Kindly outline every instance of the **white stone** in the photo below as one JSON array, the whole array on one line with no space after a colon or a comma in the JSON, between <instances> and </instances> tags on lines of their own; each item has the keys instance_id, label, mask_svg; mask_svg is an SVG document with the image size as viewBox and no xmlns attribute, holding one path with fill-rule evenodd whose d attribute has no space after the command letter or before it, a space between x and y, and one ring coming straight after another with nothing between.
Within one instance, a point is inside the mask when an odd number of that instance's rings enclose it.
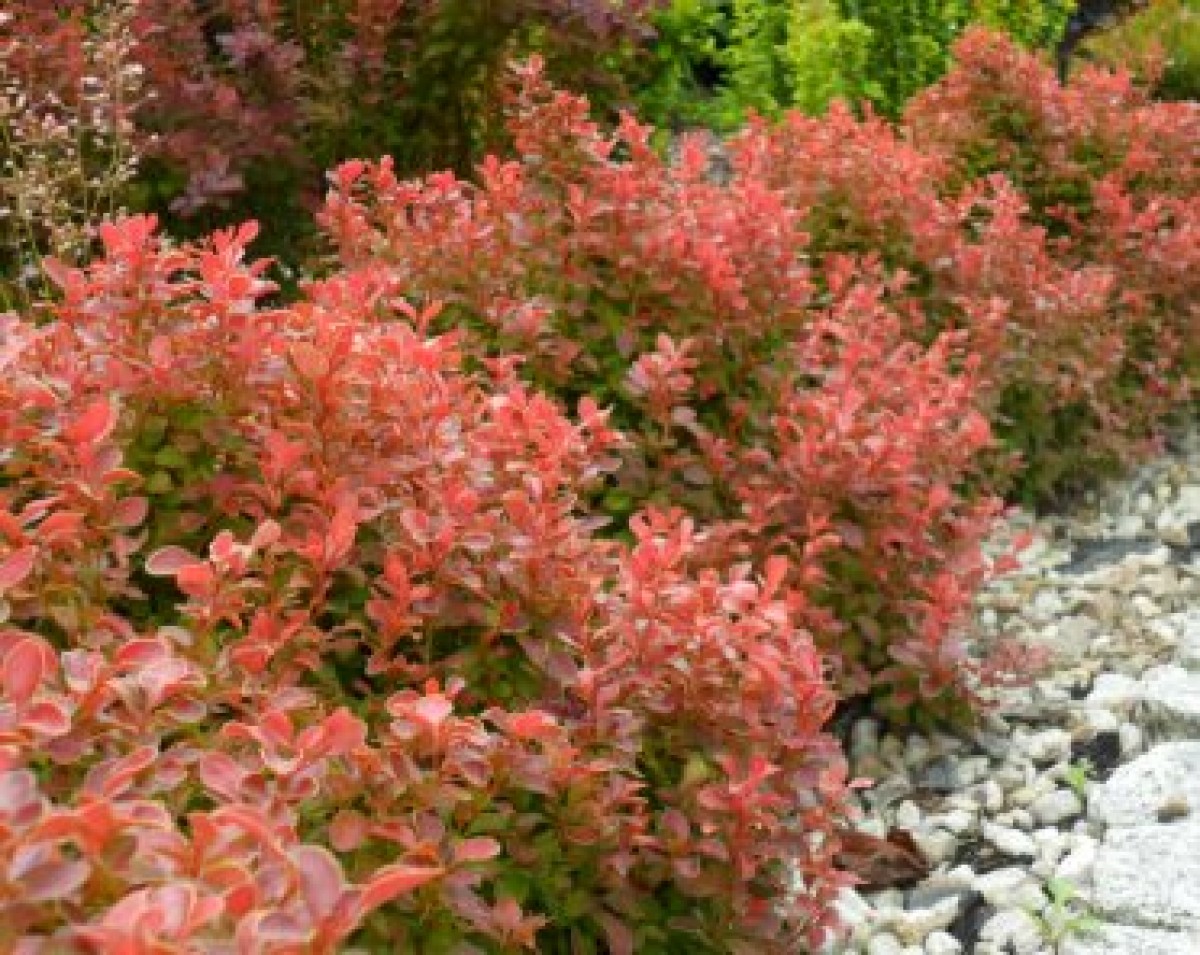
<instances>
[{"instance_id":1,"label":"white stone","mask_svg":"<svg viewBox=\"0 0 1200 955\"><path fill-rule=\"evenodd\" d=\"M1039 763L1048 763L1069 758L1071 750L1071 738L1068 732L1059 728L1053 728L1039 732L1028 738L1025 744L1025 751L1032 760Z\"/></svg>"},{"instance_id":2,"label":"white stone","mask_svg":"<svg viewBox=\"0 0 1200 955\"><path fill-rule=\"evenodd\" d=\"M1038 824L1042 826L1050 826L1057 825L1081 813L1083 809L1080 799L1073 791L1065 789L1057 789L1040 797L1031 804L1029 810Z\"/></svg>"},{"instance_id":3,"label":"white stone","mask_svg":"<svg viewBox=\"0 0 1200 955\"><path fill-rule=\"evenodd\" d=\"M834 908L842 924L856 934L871 921L873 910L869 903L853 888L843 888L834 903Z\"/></svg>"},{"instance_id":4,"label":"white stone","mask_svg":"<svg viewBox=\"0 0 1200 955\"><path fill-rule=\"evenodd\" d=\"M1117 731L1121 722L1117 715L1107 708L1090 706L1081 711L1079 718L1079 725L1092 736L1101 733Z\"/></svg>"},{"instance_id":5,"label":"white stone","mask_svg":"<svg viewBox=\"0 0 1200 955\"><path fill-rule=\"evenodd\" d=\"M1196 955L1200 950L1200 933L1184 933L1117 925L1105 924L1086 934L1073 934L1064 939L1059 948L1059 955Z\"/></svg>"},{"instance_id":6,"label":"white stone","mask_svg":"<svg viewBox=\"0 0 1200 955\"><path fill-rule=\"evenodd\" d=\"M1135 537L1139 535L1144 531L1145 525L1145 520L1141 515L1132 514L1121 517L1117 520L1114 526L1114 535L1120 537Z\"/></svg>"},{"instance_id":7,"label":"white stone","mask_svg":"<svg viewBox=\"0 0 1200 955\"><path fill-rule=\"evenodd\" d=\"M894 820L896 826L902 829L912 831L919 828L921 821L921 813L918 807L911 801L904 801L896 809Z\"/></svg>"},{"instance_id":8,"label":"white stone","mask_svg":"<svg viewBox=\"0 0 1200 955\"><path fill-rule=\"evenodd\" d=\"M923 736L914 734L906 741L905 760L908 766L915 768L924 765L931 757L931 747L928 740Z\"/></svg>"},{"instance_id":9,"label":"white stone","mask_svg":"<svg viewBox=\"0 0 1200 955\"><path fill-rule=\"evenodd\" d=\"M925 941L925 955L958 955L963 951L961 943L953 936L943 931L938 931L931 934Z\"/></svg>"},{"instance_id":10,"label":"white stone","mask_svg":"<svg viewBox=\"0 0 1200 955\"><path fill-rule=\"evenodd\" d=\"M980 936L980 941L989 944L995 949L1008 952L1012 955L1034 955L1041 949L1043 941L1042 933L1037 923L1030 914L1022 910L1004 910L995 914L983 925Z\"/></svg>"},{"instance_id":11,"label":"white stone","mask_svg":"<svg viewBox=\"0 0 1200 955\"><path fill-rule=\"evenodd\" d=\"M962 809L954 809L935 817L931 817L929 821L936 824L957 835L961 835L969 831L974 824L975 818L974 814Z\"/></svg>"},{"instance_id":12,"label":"white stone","mask_svg":"<svg viewBox=\"0 0 1200 955\"><path fill-rule=\"evenodd\" d=\"M1200 519L1200 484L1188 484L1180 487L1175 503L1177 511L1188 515L1193 519Z\"/></svg>"},{"instance_id":13,"label":"white stone","mask_svg":"<svg viewBox=\"0 0 1200 955\"><path fill-rule=\"evenodd\" d=\"M1055 871L1056 877L1077 886L1091 882L1097 853L1097 840L1084 834L1075 834L1073 847L1059 863Z\"/></svg>"},{"instance_id":14,"label":"white stone","mask_svg":"<svg viewBox=\"0 0 1200 955\"><path fill-rule=\"evenodd\" d=\"M1141 721L1154 739L1187 739L1200 737L1200 673L1194 673L1178 666L1162 666L1147 672L1142 679Z\"/></svg>"},{"instance_id":15,"label":"white stone","mask_svg":"<svg viewBox=\"0 0 1200 955\"><path fill-rule=\"evenodd\" d=\"M983 837L1000 851L1006 855L1017 857L1035 857L1037 853L1035 844L1031 836L1016 829L985 822L982 828Z\"/></svg>"},{"instance_id":16,"label":"white stone","mask_svg":"<svg viewBox=\"0 0 1200 955\"><path fill-rule=\"evenodd\" d=\"M958 848L958 840L953 834L942 829L914 832L913 837L922 853L931 864L936 866L953 858Z\"/></svg>"},{"instance_id":17,"label":"white stone","mask_svg":"<svg viewBox=\"0 0 1200 955\"><path fill-rule=\"evenodd\" d=\"M989 812L997 812L1004 806L1004 790L997 781L988 779L979 786L978 793L982 807Z\"/></svg>"},{"instance_id":18,"label":"white stone","mask_svg":"<svg viewBox=\"0 0 1200 955\"><path fill-rule=\"evenodd\" d=\"M1071 835L1056 828L1043 828L1034 832L1033 836L1039 850L1038 860L1045 863L1050 867L1054 866L1072 847Z\"/></svg>"},{"instance_id":19,"label":"white stone","mask_svg":"<svg viewBox=\"0 0 1200 955\"><path fill-rule=\"evenodd\" d=\"M929 907L892 913L886 923L886 927L905 944L921 943L933 931L947 928L959 914L962 904L961 897L953 896L942 900Z\"/></svg>"},{"instance_id":20,"label":"white stone","mask_svg":"<svg viewBox=\"0 0 1200 955\"><path fill-rule=\"evenodd\" d=\"M1131 603L1132 609L1141 620L1148 620L1161 614L1161 609L1148 595L1139 593L1134 596ZM1165 588L1160 585L1155 589L1160 592ZM1147 585L1147 579L1142 580L1143 587Z\"/></svg>"},{"instance_id":21,"label":"white stone","mask_svg":"<svg viewBox=\"0 0 1200 955\"><path fill-rule=\"evenodd\" d=\"M884 933L872 937L867 947L867 955L903 955L904 946L894 935Z\"/></svg>"},{"instance_id":22,"label":"white stone","mask_svg":"<svg viewBox=\"0 0 1200 955\"><path fill-rule=\"evenodd\" d=\"M1094 871L1094 904L1097 911L1108 919L1127 924L1192 931L1200 928L1200 822L1182 822L1168 825L1110 829L1098 851Z\"/></svg>"},{"instance_id":23,"label":"white stone","mask_svg":"<svg viewBox=\"0 0 1200 955\"><path fill-rule=\"evenodd\" d=\"M1131 759L1142 751L1144 744L1144 735L1139 727L1132 723L1122 723L1118 730L1119 745L1122 758Z\"/></svg>"},{"instance_id":24,"label":"white stone","mask_svg":"<svg viewBox=\"0 0 1200 955\"><path fill-rule=\"evenodd\" d=\"M1093 786L1089 794L1089 819L1106 826L1138 826L1156 824L1159 810L1170 800L1183 799L1190 805L1200 807L1200 741L1160 744L1128 764L1119 767L1105 783Z\"/></svg>"},{"instance_id":25,"label":"white stone","mask_svg":"<svg viewBox=\"0 0 1200 955\"><path fill-rule=\"evenodd\" d=\"M973 888L980 893L988 903L998 908L1026 908L1039 905L1043 899L1043 894L1037 880L1031 877L1024 869L1016 867L1007 867L977 876Z\"/></svg>"},{"instance_id":26,"label":"white stone","mask_svg":"<svg viewBox=\"0 0 1200 955\"><path fill-rule=\"evenodd\" d=\"M1115 673L1103 673L1097 676L1092 689L1086 701L1087 706L1108 708L1118 713L1127 714L1133 703L1141 697L1141 686L1138 681L1128 675Z\"/></svg>"},{"instance_id":27,"label":"white stone","mask_svg":"<svg viewBox=\"0 0 1200 955\"><path fill-rule=\"evenodd\" d=\"M975 756L962 759L958 761L956 774L960 786L964 787L972 785L987 776L990 766L990 762L987 757Z\"/></svg>"},{"instance_id":28,"label":"white stone","mask_svg":"<svg viewBox=\"0 0 1200 955\"><path fill-rule=\"evenodd\" d=\"M1177 651L1177 663L1192 672L1200 672L1200 628L1186 630L1180 640Z\"/></svg>"}]
</instances>

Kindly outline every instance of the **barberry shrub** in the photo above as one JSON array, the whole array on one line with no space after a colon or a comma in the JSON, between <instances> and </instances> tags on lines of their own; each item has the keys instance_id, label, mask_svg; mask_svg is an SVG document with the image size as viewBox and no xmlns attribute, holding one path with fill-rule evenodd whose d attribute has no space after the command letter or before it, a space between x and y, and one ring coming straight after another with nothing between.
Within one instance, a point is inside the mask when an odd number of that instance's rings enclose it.
<instances>
[{"instance_id":1,"label":"barberry shrub","mask_svg":"<svg viewBox=\"0 0 1200 955\"><path fill-rule=\"evenodd\" d=\"M1028 342L1027 368L1041 367L1037 381L1026 382L1022 403L1008 409L1006 422L1033 468L1049 468L1032 486L1037 494L1087 475L1101 465L1116 466L1157 431L1167 413L1190 399L1200 362L1197 294L1200 167L1200 110L1195 103L1154 103L1126 72L1085 68L1062 87L1047 63L1021 50L1000 35L972 30L956 45L954 69L909 105L905 133L919 149L948 165L941 192L958 206L974 262L993 271L993 289L1014 288L1010 304ZM942 274L961 291L987 292L979 272L946 268ZM1040 329L1048 323L1057 342L1053 349L1039 344ZM1041 401L1054 379L1065 402Z\"/></svg>"},{"instance_id":2,"label":"barberry shrub","mask_svg":"<svg viewBox=\"0 0 1200 955\"><path fill-rule=\"evenodd\" d=\"M803 613L846 693L872 692L893 711L953 708L968 698L972 673L953 634L982 571L978 547L994 503L963 488L982 483L977 472L991 441L988 424L974 409L979 371L961 334L919 338L926 321L872 263L843 256L815 273L808 263L804 206L766 177L751 143L729 182L713 181L701 143L689 140L673 164L650 148L651 131L627 117L613 136L589 123L586 101L551 88L533 63L512 108L518 159L483 163L476 185L446 174L405 181L388 161L347 163L331 175L331 192L321 216L343 266L424 301L444 301L446 327L466 328L479 360L520 353L526 378L568 401L587 393L608 407L628 440L618 468L592 503L621 533L630 515L647 506L682 506L698 520L705 540L694 559L710 569L786 553ZM769 133L753 134L765 152Z\"/></svg>"},{"instance_id":3,"label":"barberry shrub","mask_svg":"<svg viewBox=\"0 0 1200 955\"><path fill-rule=\"evenodd\" d=\"M602 538L581 502L614 466L623 440L591 398L580 399L573 415L514 376L514 361L498 352L481 361L459 333L435 334L433 305L414 308L383 269L334 272L289 307L267 305L266 262L246 260L249 225L191 246L167 243L147 217L102 227L104 257L84 268L48 264L61 294L38 323L7 316L0 330L0 814L0 948L13 952L226 951L297 954L357 950L416 952L790 952L825 935L833 893L847 880L833 865L845 783L843 760L823 728L837 700L807 624L806 595L783 555L718 565L702 559L710 534L681 512L647 509L628 521L629 543Z\"/></svg>"}]
</instances>

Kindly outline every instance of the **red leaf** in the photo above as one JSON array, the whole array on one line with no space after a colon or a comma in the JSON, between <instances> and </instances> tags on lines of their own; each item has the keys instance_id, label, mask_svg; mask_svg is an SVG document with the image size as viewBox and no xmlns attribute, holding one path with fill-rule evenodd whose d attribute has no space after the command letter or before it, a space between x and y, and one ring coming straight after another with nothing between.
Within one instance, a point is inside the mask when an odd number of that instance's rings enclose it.
<instances>
[{"instance_id":1,"label":"red leaf","mask_svg":"<svg viewBox=\"0 0 1200 955\"><path fill-rule=\"evenodd\" d=\"M441 867L417 866L402 864L396 864L381 868L363 887L359 905L364 913L371 911L402 895L406 894L442 876L445 870Z\"/></svg>"},{"instance_id":2,"label":"red leaf","mask_svg":"<svg viewBox=\"0 0 1200 955\"><path fill-rule=\"evenodd\" d=\"M70 713L62 703L52 700L43 700L29 706L22 718L22 724L27 729L48 737L64 735L71 727Z\"/></svg>"},{"instance_id":3,"label":"red leaf","mask_svg":"<svg viewBox=\"0 0 1200 955\"><path fill-rule=\"evenodd\" d=\"M32 698L42 681L45 674L43 653L37 641L30 638L26 638L11 648L4 658L2 672L2 682L5 693L8 699L20 706L26 705Z\"/></svg>"},{"instance_id":4,"label":"red leaf","mask_svg":"<svg viewBox=\"0 0 1200 955\"><path fill-rule=\"evenodd\" d=\"M78 418L64 429L64 437L73 445L93 444L107 437L113 430L117 422L117 411L109 399L100 399L94 403Z\"/></svg>"},{"instance_id":5,"label":"red leaf","mask_svg":"<svg viewBox=\"0 0 1200 955\"><path fill-rule=\"evenodd\" d=\"M182 569L203 563L202 560L181 547L173 546L167 546L157 550L147 558L145 568L147 573L156 576L175 576Z\"/></svg>"},{"instance_id":6,"label":"red leaf","mask_svg":"<svg viewBox=\"0 0 1200 955\"><path fill-rule=\"evenodd\" d=\"M37 547L27 546L13 552L6 557L0 564L0 594L5 591L23 582L31 572L37 555Z\"/></svg>"},{"instance_id":7,"label":"red leaf","mask_svg":"<svg viewBox=\"0 0 1200 955\"><path fill-rule=\"evenodd\" d=\"M338 812L329 825L329 835L330 843L336 851L344 853L353 851L364 843L369 833L370 826L368 820L360 813L350 810L343 810Z\"/></svg>"},{"instance_id":8,"label":"red leaf","mask_svg":"<svg viewBox=\"0 0 1200 955\"><path fill-rule=\"evenodd\" d=\"M140 526L148 514L149 507L148 498L138 496L123 499L114 510L113 521L118 527L129 528Z\"/></svg>"},{"instance_id":9,"label":"red leaf","mask_svg":"<svg viewBox=\"0 0 1200 955\"><path fill-rule=\"evenodd\" d=\"M500 844L494 839L486 837L478 837L464 840L456 845L454 851L454 859L456 863L468 863L489 861L499 855L501 848Z\"/></svg>"}]
</instances>

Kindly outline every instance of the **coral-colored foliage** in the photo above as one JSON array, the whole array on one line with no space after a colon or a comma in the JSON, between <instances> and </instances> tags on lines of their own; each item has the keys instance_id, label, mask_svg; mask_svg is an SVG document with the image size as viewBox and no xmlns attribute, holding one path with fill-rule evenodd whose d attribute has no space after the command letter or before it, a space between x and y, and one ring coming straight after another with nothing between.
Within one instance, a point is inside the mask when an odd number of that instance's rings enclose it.
<instances>
[{"instance_id":1,"label":"coral-colored foliage","mask_svg":"<svg viewBox=\"0 0 1200 955\"><path fill-rule=\"evenodd\" d=\"M994 507L960 494L991 434L974 404L979 376L958 335L918 342L922 321L869 265L842 257L815 275L807 262L806 203L764 174L765 156L778 146L767 129L751 131L731 182L711 182L699 144L689 144L673 167L647 147L649 131L628 118L611 138L587 121L586 102L547 87L536 66L526 71L512 119L520 160L485 164L478 186L444 175L403 182L387 162L346 164L330 176L333 187L322 218L347 266L448 305L447 317L472 329L483 354L512 350L526 355L525 374L566 396L581 390L612 403L631 443L602 507L616 513L646 501L684 502L709 525L700 561L716 566L785 551L791 558L805 618L838 665L843 692L878 691L893 704L961 700L971 674L951 633L981 572L978 546Z\"/></svg>"},{"instance_id":2,"label":"coral-colored foliage","mask_svg":"<svg viewBox=\"0 0 1200 955\"><path fill-rule=\"evenodd\" d=\"M751 567L692 570L695 530L681 515L649 512L634 521L635 543L622 547L595 537L580 496L609 470L619 438L590 399L579 401L576 421L514 379L505 362L468 374L455 337L429 334L430 319L360 272L333 276L289 308L263 307L263 264L243 261L252 228L219 234L202 247L167 248L147 219L104 228L106 256L85 271L51 268L64 293L45 327L9 321L3 339L0 585L5 621L0 641L0 858L4 859L3 946L23 951L161 951L172 945L253 952L331 952L349 938L407 951L441 951L456 940L527 949L581 932L617 951L669 950L693 930L717 947L784 951L827 925L842 780L840 754L822 730L835 701L779 557Z\"/></svg>"},{"instance_id":3,"label":"coral-colored foliage","mask_svg":"<svg viewBox=\"0 0 1200 955\"><path fill-rule=\"evenodd\" d=\"M730 176L714 178L698 141L668 163L632 117L608 133L590 120L586 101L549 86L537 60L522 69L508 120L515 158L487 158L472 182L444 172L406 181L391 161L349 161L333 171L320 219L337 256L288 304L247 251L250 224L183 247L164 240L145 216L101 227L104 255L85 269L46 264L62 295L36 316L0 318L0 949L22 952L334 952L344 944L433 955L458 950L793 952L830 928L844 812L845 762L825 727L840 697L867 692L894 715L958 713L1010 659L970 660L959 636L973 591L988 572L980 547L1004 487L1042 497L1128 455L1193 388L1197 309L1196 109L1146 103L1124 78L1091 72L1063 91L1045 65L984 33L967 34L952 73L915 103L903 128L837 108L826 118L751 125L733 144ZM227 55L287 74L286 46L240 28L226 36ZM354 43L374 71L394 3L358 4ZM260 144L293 121L265 112ZM202 132L183 109L176 147ZM273 6L225 2L246 16Z\"/></svg>"}]
</instances>

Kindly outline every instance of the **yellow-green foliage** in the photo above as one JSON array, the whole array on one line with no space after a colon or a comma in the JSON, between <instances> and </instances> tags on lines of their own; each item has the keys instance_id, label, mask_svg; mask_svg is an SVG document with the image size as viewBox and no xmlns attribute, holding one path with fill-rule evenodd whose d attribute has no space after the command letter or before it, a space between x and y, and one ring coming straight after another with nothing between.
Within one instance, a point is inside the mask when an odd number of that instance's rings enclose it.
<instances>
[{"instance_id":1,"label":"yellow-green foliage","mask_svg":"<svg viewBox=\"0 0 1200 955\"><path fill-rule=\"evenodd\" d=\"M783 53L791 89L792 105L810 114L822 113L835 98L850 101L879 100L884 94L883 87L870 79L869 64L874 31L860 21L843 17L832 0L803 0L794 4Z\"/></svg>"},{"instance_id":2,"label":"yellow-green foliage","mask_svg":"<svg viewBox=\"0 0 1200 955\"><path fill-rule=\"evenodd\" d=\"M948 64L950 45L968 24L979 23L1006 31L1027 47L1050 47L1061 34L1074 0L724 0L675 0L657 19L658 41L653 52L655 76L643 83L642 112L661 123L692 125L699 121L718 127L736 126L750 109L769 114L790 108L821 114L833 99L870 102L877 110L896 116L911 96L941 76Z\"/></svg>"}]
</instances>

